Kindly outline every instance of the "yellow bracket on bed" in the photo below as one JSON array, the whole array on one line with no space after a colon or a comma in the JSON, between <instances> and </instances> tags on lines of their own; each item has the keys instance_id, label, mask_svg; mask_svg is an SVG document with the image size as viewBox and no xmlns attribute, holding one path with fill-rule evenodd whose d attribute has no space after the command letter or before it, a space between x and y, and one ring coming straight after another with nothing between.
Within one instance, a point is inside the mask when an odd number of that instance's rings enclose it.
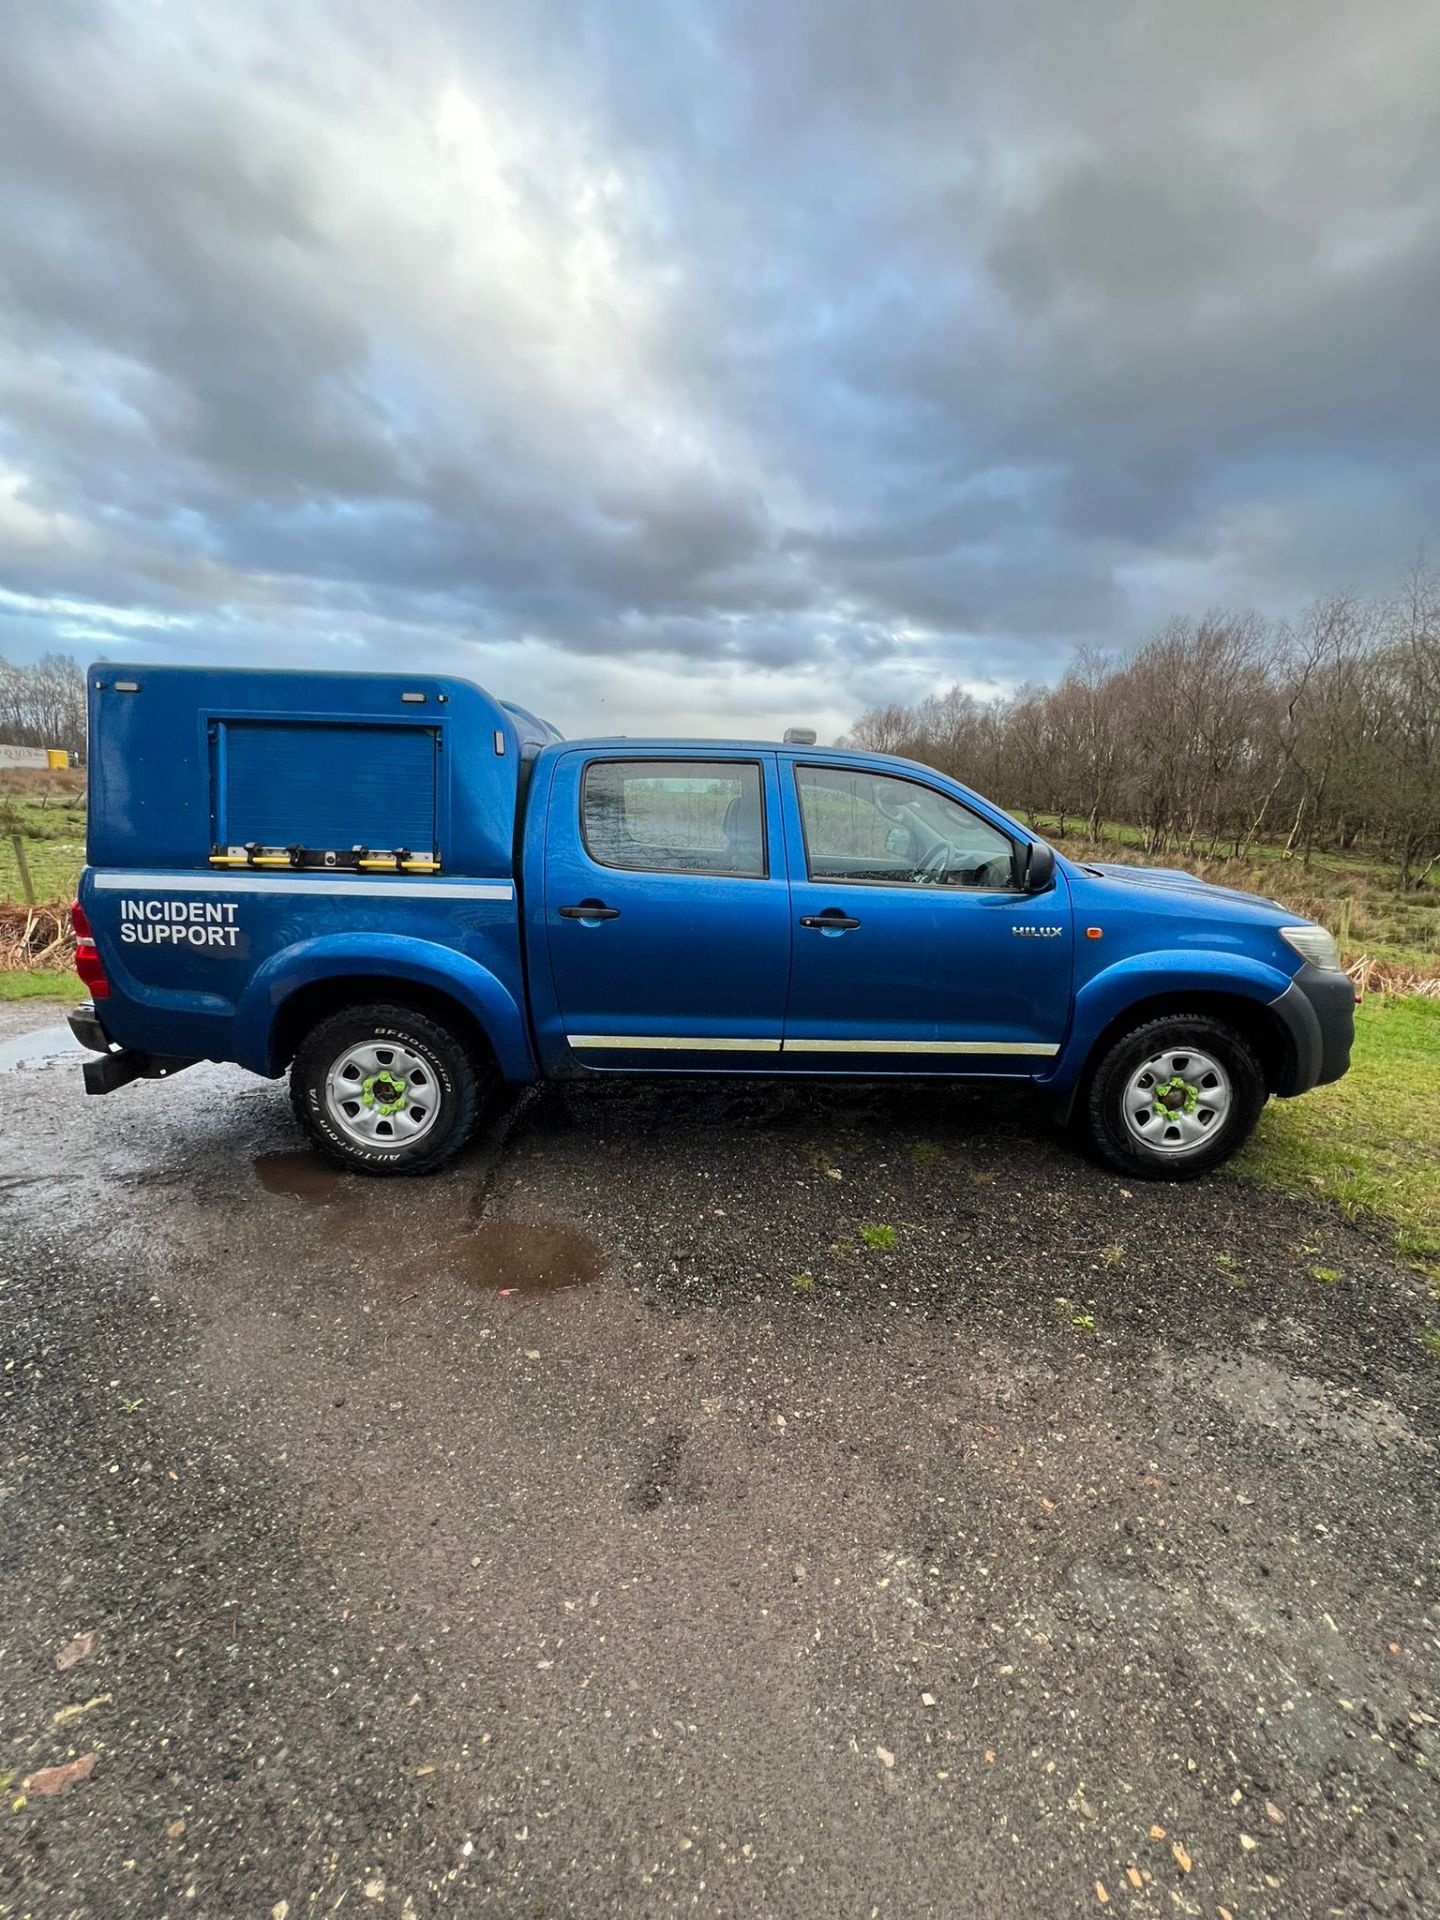
<instances>
[{"instance_id":1,"label":"yellow bracket on bed","mask_svg":"<svg viewBox=\"0 0 1440 1920\"><path fill-rule=\"evenodd\" d=\"M261 868L314 872L348 872L361 871L422 874L441 872L443 863L433 855L406 855L402 859L399 852L383 853L362 852L356 857L356 849L336 850L332 864L325 850L302 850L312 857L296 859L289 848L230 848L210 853L208 863L215 867L248 869Z\"/></svg>"}]
</instances>

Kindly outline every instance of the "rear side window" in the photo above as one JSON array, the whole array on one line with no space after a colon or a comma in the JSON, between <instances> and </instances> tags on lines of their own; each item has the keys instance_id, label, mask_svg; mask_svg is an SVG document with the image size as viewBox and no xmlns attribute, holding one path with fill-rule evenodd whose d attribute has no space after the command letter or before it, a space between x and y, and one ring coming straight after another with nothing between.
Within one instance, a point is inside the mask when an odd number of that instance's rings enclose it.
<instances>
[{"instance_id":1,"label":"rear side window","mask_svg":"<svg viewBox=\"0 0 1440 1920\"><path fill-rule=\"evenodd\" d=\"M796 772L810 879L1006 890L1014 887L1014 846L1010 838L959 802L922 783L855 768L800 765Z\"/></svg>"},{"instance_id":2,"label":"rear side window","mask_svg":"<svg viewBox=\"0 0 1440 1920\"><path fill-rule=\"evenodd\" d=\"M607 866L634 870L760 878L767 874L761 768L751 763L652 760L592 762L585 771L580 802L585 846L592 859Z\"/></svg>"}]
</instances>

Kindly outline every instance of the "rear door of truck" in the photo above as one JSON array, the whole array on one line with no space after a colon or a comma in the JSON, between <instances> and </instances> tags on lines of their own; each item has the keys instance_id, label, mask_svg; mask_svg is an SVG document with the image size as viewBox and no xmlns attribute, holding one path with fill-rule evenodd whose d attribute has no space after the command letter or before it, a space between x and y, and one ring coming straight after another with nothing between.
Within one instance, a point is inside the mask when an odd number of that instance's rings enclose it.
<instances>
[{"instance_id":1,"label":"rear door of truck","mask_svg":"<svg viewBox=\"0 0 1440 1920\"><path fill-rule=\"evenodd\" d=\"M765 1071L779 1068L790 958L791 920L775 756L759 748L626 748L622 742L563 753L555 762L548 796L543 884L543 933L548 976L534 997L537 1038L548 1067L578 1062L590 1068L654 1071Z\"/></svg>"}]
</instances>

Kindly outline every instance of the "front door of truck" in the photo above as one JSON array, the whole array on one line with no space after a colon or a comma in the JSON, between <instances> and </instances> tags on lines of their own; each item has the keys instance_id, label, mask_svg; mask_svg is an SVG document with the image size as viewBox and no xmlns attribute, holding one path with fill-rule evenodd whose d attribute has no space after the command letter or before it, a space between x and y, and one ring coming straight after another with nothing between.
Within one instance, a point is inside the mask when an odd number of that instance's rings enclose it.
<instances>
[{"instance_id":1,"label":"front door of truck","mask_svg":"<svg viewBox=\"0 0 1440 1920\"><path fill-rule=\"evenodd\" d=\"M1015 840L937 785L858 766L794 763L782 768L782 788L792 875L793 953L784 1047L791 1068L859 1072L1030 1074L1045 1072L1065 1036L1071 993L1071 913L1063 874L1049 891L1029 895L1015 886Z\"/></svg>"},{"instance_id":2,"label":"front door of truck","mask_svg":"<svg viewBox=\"0 0 1440 1920\"><path fill-rule=\"evenodd\" d=\"M552 1000L536 999L537 1034L548 1068L568 1059L598 1069L767 1071L779 1067L791 938L791 917L773 754L708 749L702 754L627 752L621 747L564 755L555 768L547 806L543 920Z\"/></svg>"}]
</instances>

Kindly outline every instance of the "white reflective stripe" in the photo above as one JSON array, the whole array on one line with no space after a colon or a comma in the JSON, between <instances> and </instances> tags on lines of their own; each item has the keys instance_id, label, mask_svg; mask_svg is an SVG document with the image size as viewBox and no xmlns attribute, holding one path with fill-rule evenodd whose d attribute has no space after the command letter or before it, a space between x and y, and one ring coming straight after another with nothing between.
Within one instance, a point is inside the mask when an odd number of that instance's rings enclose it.
<instances>
[{"instance_id":1,"label":"white reflective stripe","mask_svg":"<svg viewBox=\"0 0 1440 1920\"><path fill-rule=\"evenodd\" d=\"M953 1055L999 1054L1051 1057L1060 1051L1056 1045L994 1040L972 1041L937 1041L890 1039L874 1039L786 1038L783 1044L784 1052L821 1053L907 1053Z\"/></svg>"},{"instance_id":2,"label":"white reflective stripe","mask_svg":"<svg viewBox=\"0 0 1440 1920\"><path fill-rule=\"evenodd\" d=\"M691 1051L740 1051L781 1052L780 1038L732 1038L728 1037L629 1035L567 1035L567 1042L572 1049L592 1050L597 1049L676 1050Z\"/></svg>"},{"instance_id":3,"label":"white reflective stripe","mask_svg":"<svg viewBox=\"0 0 1440 1920\"><path fill-rule=\"evenodd\" d=\"M348 896L494 900L509 901L515 897L511 882L441 882L429 878L400 876L390 879L358 878L342 873L279 871L263 874L241 873L192 873L107 870L90 874L93 887L102 891L184 893L266 893L319 895L339 892Z\"/></svg>"},{"instance_id":4,"label":"white reflective stripe","mask_svg":"<svg viewBox=\"0 0 1440 1920\"><path fill-rule=\"evenodd\" d=\"M895 1053L941 1055L1017 1055L1052 1058L1060 1049L1055 1045L1000 1041L950 1041L730 1038L640 1035L567 1035L571 1049L592 1050L599 1049L819 1053Z\"/></svg>"}]
</instances>

